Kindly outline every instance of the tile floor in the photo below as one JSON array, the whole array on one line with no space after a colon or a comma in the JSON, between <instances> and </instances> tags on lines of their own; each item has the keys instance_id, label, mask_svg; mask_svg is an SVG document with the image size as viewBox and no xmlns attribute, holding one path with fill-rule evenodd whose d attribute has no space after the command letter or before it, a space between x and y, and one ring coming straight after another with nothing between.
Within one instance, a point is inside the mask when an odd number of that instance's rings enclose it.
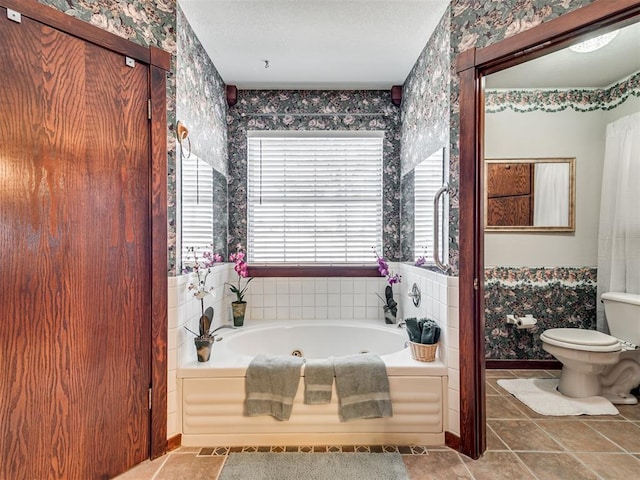
<instances>
[{"instance_id":1,"label":"tile floor","mask_svg":"<svg viewBox=\"0 0 640 480\"><path fill-rule=\"evenodd\" d=\"M498 378L558 377L559 371L525 370L487 370L487 450L481 459L475 461L445 447L370 447L370 451L397 451L402 454L411 480L443 479L450 480L475 479L507 480L600 479L611 480L640 478L640 406L618 406L619 416L544 417L531 410L496 384ZM207 449L183 447L154 461L141 464L118 478L120 480L216 480L230 449ZM350 451L366 451L367 447L353 447ZM290 450L290 448L274 447L274 451ZM300 447L300 451L309 451L309 447Z\"/></svg>"}]
</instances>

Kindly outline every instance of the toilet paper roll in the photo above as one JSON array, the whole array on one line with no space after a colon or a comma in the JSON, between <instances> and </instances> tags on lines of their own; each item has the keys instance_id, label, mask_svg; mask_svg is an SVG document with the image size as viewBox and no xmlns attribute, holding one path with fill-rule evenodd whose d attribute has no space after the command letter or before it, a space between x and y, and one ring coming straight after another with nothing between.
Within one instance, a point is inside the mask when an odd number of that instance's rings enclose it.
<instances>
[{"instance_id":1,"label":"toilet paper roll","mask_svg":"<svg viewBox=\"0 0 640 480\"><path fill-rule=\"evenodd\" d=\"M531 316L526 316L524 317L520 317L516 319L516 328L519 329L527 329L531 328L536 325L537 321L537 319Z\"/></svg>"}]
</instances>

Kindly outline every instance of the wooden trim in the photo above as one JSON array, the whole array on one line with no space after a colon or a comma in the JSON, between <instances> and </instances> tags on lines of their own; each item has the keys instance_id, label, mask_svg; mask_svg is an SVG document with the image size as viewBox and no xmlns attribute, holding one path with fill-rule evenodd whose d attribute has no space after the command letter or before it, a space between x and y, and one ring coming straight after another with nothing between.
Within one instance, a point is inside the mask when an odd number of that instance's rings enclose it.
<instances>
[{"instance_id":1,"label":"wooden trim","mask_svg":"<svg viewBox=\"0 0 640 480\"><path fill-rule=\"evenodd\" d=\"M561 362L554 360L528 360L524 359L520 360L516 359L494 359L492 360L488 359L485 361L487 369L500 369L539 370L555 370L563 368Z\"/></svg>"},{"instance_id":2,"label":"wooden trim","mask_svg":"<svg viewBox=\"0 0 640 480\"><path fill-rule=\"evenodd\" d=\"M460 436L448 431L445 431L444 434L445 440L445 444L446 446L455 450L460 450L461 440Z\"/></svg>"},{"instance_id":3,"label":"wooden trim","mask_svg":"<svg viewBox=\"0 0 640 480\"><path fill-rule=\"evenodd\" d=\"M150 64L168 72L171 70L171 54L154 46L149 46L150 58Z\"/></svg>"},{"instance_id":4,"label":"wooden trim","mask_svg":"<svg viewBox=\"0 0 640 480\"><path fill-rule=\"evenodd\" d=\"M175 450L180 447L181 447L181 439L182 435L183 434L179 433L167 439L167 452L169 452Z\"/></svg>"},{"instance_id":5,"label":"wooden trim","mask_svg":"<svg viewBox=\"0 0 640 480\"><path fill-rule=\"evenodd\" d=\"M476 58L476 48L471 48L459 54L456 59L456 72L459 73L475 66Z\"/></svg>"},{"instance_id":6,"label":"wooden trim","mask_svg":"<svg viewBox=\"0 0 640 480\"><path fill-rule=\"evenodd\" d=\"M0 6L14 10L31 19L101 47L132 58L143 63L150 64L151 54L149 48L134 43L129 40L116 35L50 7L39 3L34 0L0 0Z\"/></svg>"},{"instance_id":7,"label":"wooden trim","mask_svg":"<svg viewBox=\"0 0 640 480\"><path fill-rule=\"evenodd\" d=\"M478 143L474 133L480 129L479 106L479 97L480 84L475 69L464 69L460 74L460 168L459 191L460 210L459 215L460 268L459 275L459 327L460 331L459 348L461 353L460 366L460 423L461 433L460 452L476 460L485 449L485 412L484 405L485 393L484 370L484 333L482 307L482 280L483 276L482 259L482 212L473 209L482 193L482 171L477 160L479 154Z\"/></svg>"},{"instance_id":8,"label":"wooden trim","mask_svg":"<svg viewBox=\"0 0 640 480\"><path fill-rule=\"evenodd\" d=\"M315 265L303 266L285 266L281 265L267 266L253 266L249 265L249 275L252 277L381 277L377 267L373 266L319 266Z\"/></svg>"},{"instance_id":9,"label":"wooden trim","mask_svg":"<svg viewBox=\"0 0 640 480\"><path fill-rule=\"evenodd\" d=\"M480 86L480 80L483 75L501 70L551 52L577 41L583 36L599 28L609 30L633 23L633 17L640 14L640 0L597 0L591 4L485 48L472 52L462 52L457 59L457 67L460 78L460 195L459 203L460 213L460 278L460 340L461 452L475 459L486 449L486 436L484 392L484 350L483 281L478 281L478 291L473 288L474 279L482 279L484 229L482 224L483 206L481 192L477 191L482 181L483 123L483 92Z\"/></svg>"},{"instance_id":10,"label":"wooden trim","mask_svg":"<svg viewBox=\"0 0 640 480\"><path fill-rule=\"evenodd\" d=\"M168 268L167 253L167 123L166 102L166 71L156 66L150 65L150 94L152 112L150 124L151 164L150 192L151 196L151 270L150 274L151 288L151 307L152 311L151 328L151 374L152 398L150 459L156 458L164 454L167 448L167 365L168 283L167 272Z\"/></svg>"},{"instance_id":11,"label":"wooden trim","mask_svg":"<svg viewBox=\"0 0 640 480\"><path fill-rule=\"evenodd\" d=\"M475 65L487 69L493 64L499 64L499 68L490 70L497 71L552 52L565 47L580 40L580 36L585 36L598 29L610 27L609 29L620 28L619 22L631 23L631 19L640 13L640 3L636 0L598 0L590 4L532 28L490 46L476 50L475 59Z\"/></svg>"}]
</instances>

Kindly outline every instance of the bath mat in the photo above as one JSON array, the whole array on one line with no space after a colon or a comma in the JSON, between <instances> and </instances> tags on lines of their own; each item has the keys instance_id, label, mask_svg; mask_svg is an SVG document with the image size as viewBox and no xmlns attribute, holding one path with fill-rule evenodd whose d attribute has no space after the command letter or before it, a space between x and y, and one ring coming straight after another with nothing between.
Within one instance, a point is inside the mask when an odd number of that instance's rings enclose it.
<instances>
[{"instance_id":1,"label":"bath mat","mask_svg":"<svg viewBox=\"0 0 640 480\"><path fill-rule=\"evenodd\" d=\"M403 460L400 453L269 453L231 453L227 459L218 480L325 480L329 479L342 480L360 480L364 479L387 480L409 480Z\"/></svg>"},{"instance_id":2,"label":"bath mat","mask_svg":"<svg viewBox=\"0 0 640 480\"><path fill-rule=\"evenodd\" d=\"M527 379L500 379L497 383L534 411L543 415L554 416L595 415L615 415L619 413L616 407L604 397L594 396L577 399L564 396L557 391L558 379L549 379L529 378Z\"/></svg>"}]
</instances>

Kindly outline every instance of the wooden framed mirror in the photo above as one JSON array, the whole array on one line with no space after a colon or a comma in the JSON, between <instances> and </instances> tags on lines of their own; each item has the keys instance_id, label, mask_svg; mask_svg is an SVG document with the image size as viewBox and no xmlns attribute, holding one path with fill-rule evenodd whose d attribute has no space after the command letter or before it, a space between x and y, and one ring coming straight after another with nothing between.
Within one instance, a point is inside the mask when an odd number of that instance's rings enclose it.
<instances>
[{"instance_id":1,"label":"wooden framed mirror","mask_svg":"<svg viewBox=\"0 0 640 480\"><path fill-rule=\"evenodd\" d=\"M575 158L506 158L504 159L485 159L485 186L484 191L485 231L526 232L575 232Z\"/></svg>"}]
</instances>

